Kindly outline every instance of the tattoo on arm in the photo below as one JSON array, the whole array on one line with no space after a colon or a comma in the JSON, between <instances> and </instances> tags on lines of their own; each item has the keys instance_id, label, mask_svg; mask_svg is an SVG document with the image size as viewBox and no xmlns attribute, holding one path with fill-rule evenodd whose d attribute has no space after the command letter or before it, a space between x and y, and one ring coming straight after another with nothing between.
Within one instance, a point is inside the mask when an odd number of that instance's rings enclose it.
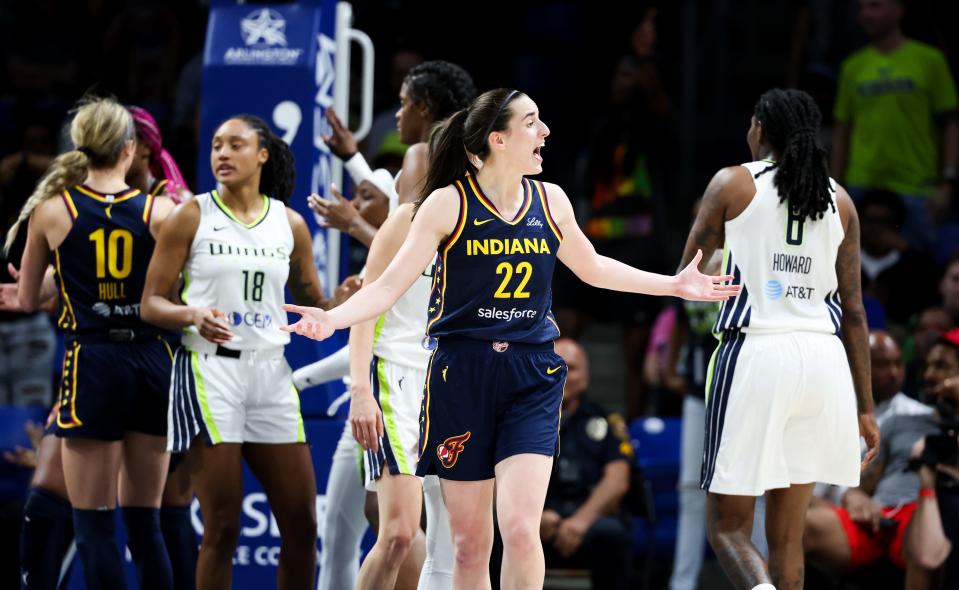
<instances>
[{"instance_id":1,"label":"tattoo on arm","mask_svg":"<svg viewBox=\"0 0 959 590\"><path fill-rule=\"evenodd\" d=\"M704 194L699 211L686 243L678 272L691 262L697 251L702 249L703 255L700 265L700 270L704 269L715 250L722 245L725 236L724 229L724 211L720 201L719 195L721 188L714 187L712 182Z\"/></svg>"},{"instance_id":2,"label":"tattoo on arm","mask_svg":"<svg viewBox=\"0 0 959 590\"><path fill-rule=\"evenodd\" d=\"M294 261L290 268L290 272L288 280L288 287L292 295L294 300L298 305L313 306L326 309L329 305L329 302L318 285L314 285L308 274L303 272L299 262Z\"/></svg>"},{"instance_id":3,"label":"tattoo on arm","mask_svg":"<svg viewBox=\"0 0 959 590\"><path fill-rule=\"evenodd\" d=\"M856 393L859 413L871 411L872 405L871 383L869 370L871 362L868 347L868 329L866 315L862 302L859 245L860 237L858 218L853 210L847 225L846 234L837 254L836 270L843 314L841 323L843 342L846 351Z\"/></svg>"}]
</instances>

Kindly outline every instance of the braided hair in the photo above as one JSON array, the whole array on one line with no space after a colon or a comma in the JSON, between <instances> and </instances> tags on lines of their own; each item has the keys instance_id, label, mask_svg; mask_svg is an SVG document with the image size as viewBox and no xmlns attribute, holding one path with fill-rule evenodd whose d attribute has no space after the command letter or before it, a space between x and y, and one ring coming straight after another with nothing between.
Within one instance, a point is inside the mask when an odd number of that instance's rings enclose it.
<instances>
[{"instance_id":1,"label":"braided hair","mask_svg":"<svg viewBox=\"0 0 959 590\"><path fill-rule=\"evenodd\" d=\"M447 61L435 60L421 63L410 70L404 80L410 100L415 103L426 105L434 121L442 121L456 111L466 108L475 97L476 89L472 77L462 68Z\"/></svg>"},{"instance_id":2,"label":"braided hair","mask_svg":"<svg viewBox=\"0 0 959 590\"><path fill-rule=\"evenodd\" d=\"M772 89L763 94L755 105L754 116L762 126L766 143L778 154L779 160L755 174L756 178L773 169L777 170L773 182L780 195L780 202L788 202L791 212L803 218L814 220L822 218L828 209L835 211L835 205L830 192L834 191L830 184L826 150L819 145L817 138L821 120L820 110L810 95L802 91L793 89Z\"/></svg>"},{"instance_id":3,"label":"braided hair","mask_svg":"<svg viewBox=\"0 0 959 590\"><path fill-rule=\"evenodd\" d=\"M241 114L229 118L245 122L249 127L257 133L259 140L259 147L266 149L269 154L269 159L262 165L258 191L282 202L287 203L295 187L295 170L293 153L281 137L277 136L263 119L254 115L246 114Z\"/></svg>"}]
</instances>

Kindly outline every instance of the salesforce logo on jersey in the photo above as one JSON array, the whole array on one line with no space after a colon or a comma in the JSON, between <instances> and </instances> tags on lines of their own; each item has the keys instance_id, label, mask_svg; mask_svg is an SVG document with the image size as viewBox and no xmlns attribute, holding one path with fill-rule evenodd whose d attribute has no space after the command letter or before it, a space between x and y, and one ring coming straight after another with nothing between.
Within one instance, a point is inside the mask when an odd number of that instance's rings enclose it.
<instances>
[{"instance_id":1,"label":"salesforce logo on jersey","mask_svg":"<svg viewBox=\"0 0 959 590\"><path fill-rule=\"evenodd\" d=\"M248 7L236 7L218 10L214 13L211 32L208 36L206 63L217 62L227 65L256 65L285 66L302 64L306 57L312 23L307 14L296 5L257 9L251 12Z\"/></svg>"},{"instance_id":2,"label":"salesforce logo on jersey","mask_svg":"<svg viewBox=\"0 0 959 590\"><path fill-rule=\"evenodd\" d=\"M229 320L231 325L236 326L244 325L249 327L258 328L269 328L273 326L272 315L265 313L250 311L233 311L228 314Z\"/></svg>"}]
</instances>

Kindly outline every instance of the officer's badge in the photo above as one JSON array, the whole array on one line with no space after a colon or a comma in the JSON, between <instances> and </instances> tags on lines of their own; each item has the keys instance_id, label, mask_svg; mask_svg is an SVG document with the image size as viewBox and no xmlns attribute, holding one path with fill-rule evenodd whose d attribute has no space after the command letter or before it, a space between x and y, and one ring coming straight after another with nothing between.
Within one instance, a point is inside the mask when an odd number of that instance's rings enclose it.
<instances>
[{"instance_id":1,"label":"officer's badge","mask_svg":"<svg viewBox=\"0 0 959 590\"><path fill-rule=\"evenodd\" d=\"M605 418L601 417L594 417L589 420L586 425L586 434L591 440L600 441L606 437L608 430L608 424Z\"/></svg>"}]
</instances>

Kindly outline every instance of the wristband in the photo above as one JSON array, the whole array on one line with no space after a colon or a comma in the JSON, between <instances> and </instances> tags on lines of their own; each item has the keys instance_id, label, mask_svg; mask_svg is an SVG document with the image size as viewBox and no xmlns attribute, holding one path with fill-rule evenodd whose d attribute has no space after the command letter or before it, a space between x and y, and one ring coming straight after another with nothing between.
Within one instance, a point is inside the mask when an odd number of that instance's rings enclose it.
<instances>
[{"instance_id":1,"label":"wristband","mask_svg":"<svg viewBox=\"0 0 959 590\"><path fill-rule=\"evenodd\" d=\"M936 498L936 493L935 489L931 488L920 488L918 495L919 498Z\"/></svg>"},{"instance_id":2,"label":"wristband","mask_svg":"<svg viewBox=\"0 0 959 590\"><path fill-rule=\"evenodd\" d=\"M367 180L372 176L373 172L366 161L362 154L356 153L344 162L344 166L351 177L355 185L359 185L362 181Z\"/></svg>"}]
</instances>

